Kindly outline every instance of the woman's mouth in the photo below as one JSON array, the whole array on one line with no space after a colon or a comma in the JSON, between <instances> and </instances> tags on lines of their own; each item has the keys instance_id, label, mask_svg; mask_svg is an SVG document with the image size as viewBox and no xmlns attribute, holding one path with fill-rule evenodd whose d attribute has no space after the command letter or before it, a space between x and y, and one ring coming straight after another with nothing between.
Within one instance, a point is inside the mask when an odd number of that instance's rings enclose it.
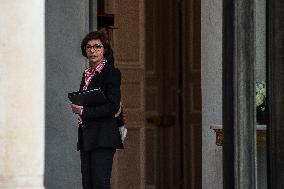
<instances>
[{"instance_id":1,"label":"woman's mouth","mask_svg":"<svg viewBox=\"0 0 284 189\"><path fill-rule=\"evenodd\" d=\"M98 56L91 55L93 56L89 56L89 58L94 59Z\"/></svg>"}]
</instances>

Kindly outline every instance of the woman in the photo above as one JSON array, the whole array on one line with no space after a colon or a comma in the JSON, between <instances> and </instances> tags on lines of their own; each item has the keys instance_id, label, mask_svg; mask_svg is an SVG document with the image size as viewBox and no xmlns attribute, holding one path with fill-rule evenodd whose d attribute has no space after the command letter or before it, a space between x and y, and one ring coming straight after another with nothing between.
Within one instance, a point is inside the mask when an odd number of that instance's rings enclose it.
<instances>
[{"instance_id":1,"label":"woman","mask_svg":"<svg viewBox=\"0 0 284 189\"><path fill-rule=\"evenodd\" d=\"M79 122L78 133L78 142L77 149L80 150L82 179L83 189L110 189L110 181L113 159L116 149L123 149L123 145L120 136L115 117L116 112L120 109L120 92L121 74L119 70L113 67L113 52L109 42L106 37L102 33L95 31L86 35L81 44L82 55L86 57L89 61L89 67L84 71L80 87L80 90L85 90L97 87L100 87L107 99L108 103L94 107L85 107L72 104L71 107L73 112L79 115L78 122Z\"/></svg>"}]
</instances>

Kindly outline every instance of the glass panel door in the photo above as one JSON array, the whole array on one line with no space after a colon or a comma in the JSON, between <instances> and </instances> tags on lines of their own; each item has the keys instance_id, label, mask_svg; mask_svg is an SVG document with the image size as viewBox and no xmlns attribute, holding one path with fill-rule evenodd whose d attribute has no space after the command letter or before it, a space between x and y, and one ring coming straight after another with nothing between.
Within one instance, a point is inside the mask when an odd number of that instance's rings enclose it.
<instances>
[{"instance_id":1,"label":"glass panel door","mask_svg":"<svg viewBox=\"0 0 284 189\"><path fill-rule=\"evenodd\" d=\"M266 63L266 56L267 52L266 47L266 0L255 0L255 59L256 63L255 64L256 68L255 70L256 92L256 96L255 100L256 106L256 119L257 149L257 189L267 189L267 147L266 142L267 136L268 113L267 86L266 72L267 74Z\"/></svg>"}]
</instances>

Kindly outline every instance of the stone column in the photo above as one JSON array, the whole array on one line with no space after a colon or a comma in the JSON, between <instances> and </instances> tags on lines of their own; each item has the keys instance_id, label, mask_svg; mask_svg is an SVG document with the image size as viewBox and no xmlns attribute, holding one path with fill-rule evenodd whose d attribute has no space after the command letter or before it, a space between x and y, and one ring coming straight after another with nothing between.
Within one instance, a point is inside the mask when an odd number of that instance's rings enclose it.
<instances>
[{"instance_id":1,"label":"stone column","mask_svg":"<svg viewBox=\"0 0 284 189\"><path fill-rule=\"evenodd\" d=\"M11 189L43 189L44 153L44 0L16 0L12 1L6 0L2 0L0 8L0 23L1 27L0 34L0 88L1 86L0 98L0 188Z\"/></svg>"}]
</instances>

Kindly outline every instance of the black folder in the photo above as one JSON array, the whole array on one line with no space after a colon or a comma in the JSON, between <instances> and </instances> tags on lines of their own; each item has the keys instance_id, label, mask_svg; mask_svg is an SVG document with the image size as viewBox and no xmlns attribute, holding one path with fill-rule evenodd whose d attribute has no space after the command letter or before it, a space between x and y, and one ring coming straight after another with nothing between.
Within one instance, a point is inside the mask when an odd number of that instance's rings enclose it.
<instances>
[{"instance_id":1,"label":"black folder","mask_svg":"<svg viewBox=\"0 0 284 189\"><path fill-rule=\"evenodd\" d=\"M96 106L104 104L108 101L107 100L100 88L94 88L92 89L79 91L77 92L68 93L68 97L70 101L74 104L87 107L90 106Z\"/></svg>"}]
</instances>

